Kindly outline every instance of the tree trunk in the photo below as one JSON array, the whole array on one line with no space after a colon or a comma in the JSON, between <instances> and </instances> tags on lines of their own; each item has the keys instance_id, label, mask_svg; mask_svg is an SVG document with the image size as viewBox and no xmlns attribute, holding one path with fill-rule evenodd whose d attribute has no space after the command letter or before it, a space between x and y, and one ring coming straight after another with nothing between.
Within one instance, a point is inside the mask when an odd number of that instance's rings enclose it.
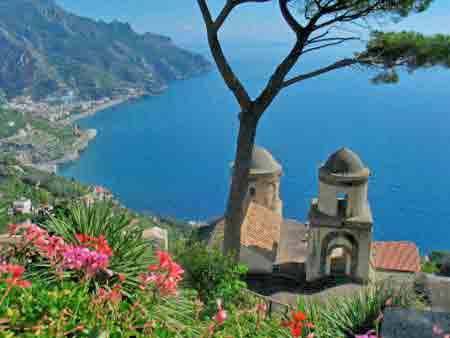
<instances>
[{"instance_id":1,"label":"tree trunk","mask_svg":"<svg viewBox=\"0 0 450 338\"><path fill-rule=\"evenodd\" d=\"M240 256L241 238L241 227L246 211L247 206L244 202L247 195L249 180L249 172L256 133L257 121L254 112L241 113L239 133L237 143L237 149L233 169L231 186L228 201L225 219L224 242L224 253L228 254L233 253L235 258L237 262Z\"/></svg>"}]
</instances>

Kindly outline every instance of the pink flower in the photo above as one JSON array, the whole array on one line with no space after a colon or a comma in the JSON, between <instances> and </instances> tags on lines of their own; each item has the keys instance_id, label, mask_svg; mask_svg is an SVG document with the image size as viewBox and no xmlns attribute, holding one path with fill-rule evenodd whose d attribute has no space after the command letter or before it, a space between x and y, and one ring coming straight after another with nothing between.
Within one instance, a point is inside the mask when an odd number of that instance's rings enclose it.
<instances>
[{"instance_id":1,"label":"pink flower","mask_svg":"<svg viewBox=\"0 0 450 338\"><path fill-rule=\"evenodd\" d=\"M214 318L217 325L222 325L225 321L227 318L227 313L222 307L222 302L219 298L217 301L217 305L218 311Z\"/></svg>"},{"instance_id":2,"label":"pink flower","mask_svg":"<svg viewBox=\"0 0 450 338\"><path fill-rule=\"evenodd\" d=\"M444 334L444 330L442 328L440 324L435 324L433 327L433 332L434 334L439 336L443 334Z\"/></svg>"},{"instance_id":3,"label":"pink flower","mask_svg":"<svg viewBox=\"0 0 450 338\"><path fill-rule=\"evenodd\" d=\"M393 300L391 297L387 299L385 303L385 306L389 307L393 305Z\"/></svg>"},{"instance_id":4,"label":"pink flower","mask_svg":"<svg viewBox=\"0 0 450 338\"><path fill-rule=\"evenodd\" d=\"M177 295L177 287L178 283L182 278L184 271L181 266L174 262L169 254L165 252L160 251L156 253L160 264L155 265L155 264L147 266L150 274L138 276L142 283L140 288L144 290L150 285L154 286L159 293L163 295Z\"/></svg>"},{"instance_id":5,"label":"pink flower","mask_svg":"<svg viewBox=\"0 0 450 338\"><path fill-rule=\"evenodd\" d=\"M92 277L100 271L106 271L109 265L109 257L102 253L96 251L92 251L84 247L68 247L63 256L63 260L61 263L60 268L64 270L66 269L79 271L83 269L88 277Z\"/></svg>"},{"instance_id":6,"label":"pink flower","mask_svg":"<svg viewBox=\"0 0 450 338\"><path fill-rule=\"evenodd\" d=\"M267 311L267 304L264 302L260 303L258 303L256 307L256 312L259 314L265 315Z\"/></svg>"}]
</instances>

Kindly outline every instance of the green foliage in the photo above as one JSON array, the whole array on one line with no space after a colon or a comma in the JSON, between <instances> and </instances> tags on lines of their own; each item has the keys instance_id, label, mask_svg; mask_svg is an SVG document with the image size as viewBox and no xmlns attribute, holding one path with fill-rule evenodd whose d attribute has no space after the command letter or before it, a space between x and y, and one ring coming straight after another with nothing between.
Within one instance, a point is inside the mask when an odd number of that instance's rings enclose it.
<instances>
[{"instance_id":1,"label":"green foliage","mask_svg":"<svg viewBox=\"0 0 450 338\"><path fill-rule=\"evenodd\" d=\"M98 203L88 206L81 202L76 202L71 205L65 210L60 211L55 217L51 217L43 226L51 233L61 237L68 243L79 244L76 235L81 234L98 237L103 234L114 254L110 259L110 269L117 274L124 274L126 277L125 287L129 291L138 286L139 282L137 278L139 274L146 270L147 266L153 262L153 255L151 251L151 243L142 237L143 229L139 224L133 223L129 213L123 210L116 208L111 203ZM37 274L42 273L50 278L53 277L45 271L41 272L39 269Z\"/></svg>"},{"instance_id":2,"label":"green foliage","mask_svg":"<svg viewBox=\"0 0 450 338\"><path fill-rule=\"evenodd\" d=\"M442 265L444 261L448 258L450 258L450 251L432 251L429 257L431 262L435 263L438 266Z\"/></svg>"},{"instance_id":3,"label":"green foliage","mask_svg":"<svg viewBox=\"0 0 450 338\"><path fill-rule=\"evenodd\" d=\"M24 128L27 121L26 115L18 112L5 109L1 107L2 106L1 102L0 102L0 139L3 138L9 137L15 134L19 129ZM0 101L1 101L1 92L0 94Z\"/></svg>"},{"instance_id":4,"label":"green foliage","mask_svg":"<svg viewBox=\"0 0 450 338\"><path fill-rule=\"evenodd\" d=\"M370 57L384 65L389 70L376 77L374 82L393 82L398 80L398 76L392 69L399 65L407 67L410 71L414 71L415 69L436 66L450 67L450 36L440 34L429 36L413 32L389 32L387 33L378 31L373 33L367 47L366 57Z\"/></svg>"},{"instance_id":5,"label":"green foliage","mask_svg":"<svg viewBox=\"0 0 450 338\"><path fill-rule=\"evenodd\" d=\"M232 255L226 256L218 249L208 247L202 243L198 242L180 241L175 249L175 255L176 259L183 266L187 273L186 277L188 285L198 291L200 297L210 308L214 308L217 299L222 299L226 308L232 304L237 304L246 299L241 292L246 287L246 283L241 280L241 276L247 272L247 268L241 264L237 264L233 259Z\"/></svg>"},{"instance_id":6,"label":"green foliage","mask_svg":"<svg viewBox=\"0 0 450 338\"><path fill-rule=\"evenodd\" d=\"M13 334L23 337L44 337L48 338L68 336L85 337L108 337L112 338L131 337L162 337L173 338L198 337L203 328L204 323L196 321L196 314L195 293L183 291L178 297L166 298L154 297L149 293L138 291L131 297L124 300L118 305L111 303L102 304L98 302L99 295L90 293L85 285L69 282L59 282L51 286L43 283L38 280L33 280L31 289L15 290L11 292L0 306L0 313L3 323L0 332L1 337L9 337ZM0 295L6 293L4 284L0 289Z\"/></svg>"},{"instance_id":7,"label":"green foliage","mask_svg":"<svg viewBox=\"0 0 450 338\"><path fill-rule=\"evenodd\" d=\"M214 337L219 338L226 338L230 337L237 338L288 338L292 337L290 333L289 329L283 328L281 326L282 319L275 315L271 317L259 315L255 313L255 310L243 309L232 312L229 318L225 323L224 326Z\"/></svg>"},{"instance_id":8,"label":"green foliage","mask_svg":"<svg viewBox=\"0 0 450 338\"><path fill-rule=\"evenodd\" d=\"M440 270L438 264L434 262L427 262L423 264L421 270L423 271L421 272L432 274L438 273Z\"/></svg>"},{"instance_id":9,"label":"green foliage","mask_svg":"<svg viewBox=\"0 0 450 338\"><path fill-rule=\"evenodd\" d=\"M427 271L423 270L425 272L431 273L435 273L450 277L450 252L448 251L434 251L430 254L429 259L430 257L430 262L426 264Z\"/></svg>"},{"instance_id":10,"label":"green foliage","mask_svg":"<svg viewBox=\"0 0 450 338\"><path fill-rule=\"evenodd\" d=\"M48 202L56 207L63 201L69 199L77 199L84 195L88 192L88 188L74 181L32 168L21 165L12 157L6 156L0 156L0 233L4 231L6 227L9 223L18 223L27 219L30 215L20 216L7 215L7 212L14 201L24 197L31 199L34 206L37 207ZM33 221L36 215L32 215Z\"/></svg>"},{"instance_id":11,"label":"green foliage","mask_svg":"<svg viewBox=\"0 0 450 338\"><path fill-rule=\"evenodd\" d=\"M309 319L316 327L315 331L317 336L321 338L352 337L356 334L366 332L370 329L377 328L380 323L380 315L390 301L390 306L423 308L423 303L421 297L417 295L413 288L396 286L388 281L384 281L377 284L366 287L357 294L353 296L332 298L326 301L315 299L306 301L302 298L299 299L298 308L307 314Z\"/></svg>"}]
</instances>

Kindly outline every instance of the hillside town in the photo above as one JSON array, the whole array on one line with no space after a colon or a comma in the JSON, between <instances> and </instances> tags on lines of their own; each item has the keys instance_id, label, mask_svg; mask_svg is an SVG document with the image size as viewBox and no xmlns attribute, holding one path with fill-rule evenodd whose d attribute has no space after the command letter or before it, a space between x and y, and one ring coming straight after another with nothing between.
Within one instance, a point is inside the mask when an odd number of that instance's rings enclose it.
<instances>
[{"instance_id":1,"label":"hillside town","mask_svg":"<svg viewBox=\"0 0 450 338\"><path fill-rule=\"evenodd\" d=\"M112 97L105 97L97 99L87 100L77 97L71 89L58 96L50 96L44 99L35 100L30 96L17 96L7 101L4 106L9 109L33 114L33 116L43 118L51 122L72 122L78 118L90 115L96 112L129 100L135 99L146 95L146 91L138 88L128 88L116 94Z\"/></svg>"}]
</instances>

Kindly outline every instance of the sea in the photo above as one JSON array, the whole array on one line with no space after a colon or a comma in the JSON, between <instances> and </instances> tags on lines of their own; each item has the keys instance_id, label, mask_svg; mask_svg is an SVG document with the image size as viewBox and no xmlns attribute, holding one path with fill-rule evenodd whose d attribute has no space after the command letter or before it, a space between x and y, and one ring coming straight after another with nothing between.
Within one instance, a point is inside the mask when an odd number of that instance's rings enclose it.
<instances>
[{"instance_id":1,"label":"sea","mask_svg":"<svg viewBox=\"0 0 450 338\"><path fill-rule=\"evenodd\" d=\"M401 71L399 83L394 85L374 85L371 80L379 70L356 67L333 72L288 88L277 98L261 120L257 134L257 143L270 151L283 167L281 190L285 217L306 221L310 200L318 194L318 169L333 152L344 146L356 152L372 173L369 184L369 199L374 217L374 236L376 240L395 241L402 240L416 242L422 253L450 248L450 71L438 67L413 72ZM79 121L82 128L96 128L99 134L77 161L61 167L59 173L85 183L106 186L126 206L135 210L189 221L204 222L223 215L230 181L230 164L233 159L238 126L238 106L217 71L187 80L173 82L168 91L160 95L121 104ZM278 62L290 50L288 42L256 45L226 45L225 50L235 71L254 97L264 85ZM349 53L350 49L341 49L325 54L305 56L293 71L292 76L326 65ZM192 46L206 56L210 57L205 46Z\"/></svg>"}]
</instances>

